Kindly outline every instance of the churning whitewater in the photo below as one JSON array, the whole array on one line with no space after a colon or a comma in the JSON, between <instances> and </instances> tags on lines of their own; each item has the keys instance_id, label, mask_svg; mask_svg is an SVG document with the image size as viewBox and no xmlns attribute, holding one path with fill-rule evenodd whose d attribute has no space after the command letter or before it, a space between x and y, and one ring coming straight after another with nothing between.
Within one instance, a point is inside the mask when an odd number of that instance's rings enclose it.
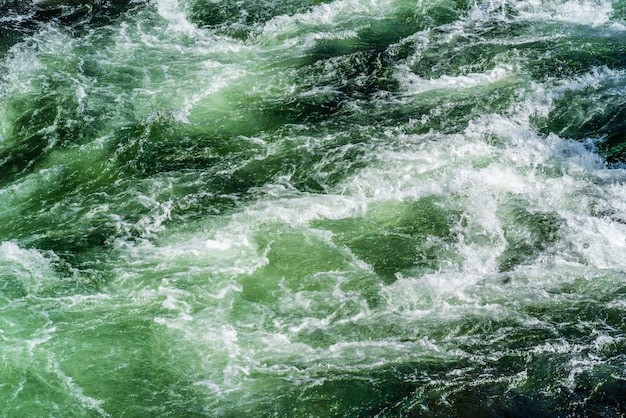
<instances>
[{"instance_id":1,"label":"churning whitewater","mask_svg":"<svg viewBox=\"0 0 626 418\"><path fill-rule=\"evenodd\" d=\"M0 417L622 417L626 411L626 1L620 0L242 0L0 0Z\"/></svg>"}]
</instances>

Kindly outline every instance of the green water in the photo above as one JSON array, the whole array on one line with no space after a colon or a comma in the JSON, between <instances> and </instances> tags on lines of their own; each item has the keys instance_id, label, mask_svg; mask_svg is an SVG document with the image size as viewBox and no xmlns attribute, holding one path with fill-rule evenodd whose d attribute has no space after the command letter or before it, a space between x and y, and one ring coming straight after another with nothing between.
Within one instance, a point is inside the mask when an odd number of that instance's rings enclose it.
<instances>
[{"instance_id":1,"label":"green water","mask_svg":"<svg viewBox=\"0 0 626 418\"><path fill-rule=\"evenodd\" d=\"M619 417L626 413L626 53L626 3L622 1L301 0L293 1L170 0L81 2L52 0L38 3L0 2L0 417Z\"/></svg>"}]
</instances>

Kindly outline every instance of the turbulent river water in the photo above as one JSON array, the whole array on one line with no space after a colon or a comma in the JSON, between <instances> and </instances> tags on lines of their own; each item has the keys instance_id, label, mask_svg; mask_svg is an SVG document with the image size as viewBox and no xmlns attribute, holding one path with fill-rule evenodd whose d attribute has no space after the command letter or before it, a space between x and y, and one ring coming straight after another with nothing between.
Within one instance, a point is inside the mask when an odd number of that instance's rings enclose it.
<instances>
[{"instance_id":1,"label":"turbulent river water","mask_svg":"<svg viewBox=\"0 0 626 418\"><path fill-rule=\"evenodd\" d=\"M626 408L626 0L240 0L0 0L0 417L532 417L623 416Z\"/></svg>"}]
</instances>

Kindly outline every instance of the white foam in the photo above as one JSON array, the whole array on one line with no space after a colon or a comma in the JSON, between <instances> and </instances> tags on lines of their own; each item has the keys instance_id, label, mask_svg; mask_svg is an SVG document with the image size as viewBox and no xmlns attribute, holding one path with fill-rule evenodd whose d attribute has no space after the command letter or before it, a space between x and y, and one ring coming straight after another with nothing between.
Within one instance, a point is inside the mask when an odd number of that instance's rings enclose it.
<instances>
[{"instance_id":1,"label":"white foam","mask_svg":"<svg viewBox=\"0 0 626 418\"><path fill-rule=\"evenodd\" d=\"M611 219L580 215L571 215L568 219L568 240L574 248L583 258L584 263L588 264L600 269L612 268L616 265L626 265L626 226L619 222L612 221Z\"/></svg>"},{"instance_id":2,"label":"white foam","mask_svg":"<svg viewBox=\"0 0 626 418\"><path fill-rule=\"evenodd\" d=\"M16 243L4 241L0 245L0 271L5 278L10 277L18 281L27 293L35 295L41 291L47 289L58 277L54 271L52 263L58 260L57 256L51 252L44 254L35 249L22 249Z\"/></svg>"},{"instance_id":3,"label":"white foam","mask_svg":"<svg viewBox=\"0 0 626 418\"><path fill-rule=\"evenodd\" d=\"M401 81L403 94L407 96L422 94L426 92L448 89L452 89L451 94L455 94L456 90L461 89L466 89L484 85L485 86L508 79L507 82L515 82L516 78L510 66L503 65L487 71L484 73L470 73L465 75L455 76L444 75L438 78L430 79L420 77L407 67L401 68L398 77Z\"/></svg>"},{"instance_id":4,"label":"white foam","mask_svg":"<svg viewBox=\"0 0 626 418\"><path fill-rule=\"evenodd\" d=\"M153 0L156 4L159 15L168 21L168 26L167 30L190 37L194 37L197 36L199 31L196 25L189 21L178 0Z\"/></svg>"},{"instance_id":5,"label":"white foam","mask_svg":"<svg viewBox=\"0 0 626 418\"><path fill-rule=\"evenodd\" d=\"M277 45L284 51L302 51L314 46L319 39L356 39L357 29L366 27L366 22L372 19L382 19L393 11L393 1L343 0L336 0L329 3L318 4L306 12L292 15L285 15L277 16L265 23L256 37L256 41L265 46Z\"/></svg>"},{"instance_id":6,"label":"white foam","mask_svg":"<svg viewBox=\"0 0 626 418\"><path fill-rule=\"evenodd\" d=\"M589 1L583 0L551 1L547 2L536 0L528 0L521 2L513 2L512 6L516 8L519 14L522 19L546 21L558 21L575 23L594 27L607 24L609 22L613 12L612 1Z\"/></svg>"}]
</instances>

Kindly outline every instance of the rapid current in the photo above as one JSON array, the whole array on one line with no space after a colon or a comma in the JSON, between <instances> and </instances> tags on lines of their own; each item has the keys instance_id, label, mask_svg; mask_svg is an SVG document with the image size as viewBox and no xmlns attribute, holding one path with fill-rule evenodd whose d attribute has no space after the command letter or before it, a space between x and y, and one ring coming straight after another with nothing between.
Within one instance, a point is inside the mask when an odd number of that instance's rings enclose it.
<instances>
[{"instance_id":1,"label":"rapid current","mask_svg":"<svg viewBox=\"0 0 626 418\"><path fill-rule=\"evenodd\" d=\"M626 0L0 0L0 417L17 417L622 417L626 410Z\"/></svg>"}]
</instances>

